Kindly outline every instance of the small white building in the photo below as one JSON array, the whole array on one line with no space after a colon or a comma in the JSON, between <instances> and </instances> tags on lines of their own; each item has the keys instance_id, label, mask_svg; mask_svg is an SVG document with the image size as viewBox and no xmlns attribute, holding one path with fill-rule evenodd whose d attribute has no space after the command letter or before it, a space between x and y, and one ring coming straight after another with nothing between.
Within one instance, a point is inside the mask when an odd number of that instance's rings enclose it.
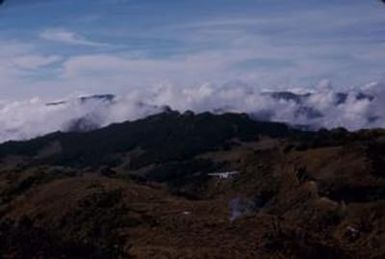
<instances>
[{"instance_id":1,"label":"small white building","mask_svg":"<svg viewBox=\"0 0 385 259\"><path fill-rule=\"evenodd\" d=\"M230 171L226 172L218 172L210 173L207 175L221 179L228 179L234 177L234 176L239 174L241 172L237 171Z\"/></svg>"}]
</instances>

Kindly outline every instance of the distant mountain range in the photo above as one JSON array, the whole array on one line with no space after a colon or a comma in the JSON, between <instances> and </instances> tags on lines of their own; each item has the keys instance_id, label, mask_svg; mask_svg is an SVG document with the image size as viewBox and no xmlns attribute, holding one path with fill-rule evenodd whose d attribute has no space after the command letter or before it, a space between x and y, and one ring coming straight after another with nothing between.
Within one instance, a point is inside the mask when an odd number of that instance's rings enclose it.
<instances>
[{"instance_id":1,"label":"distant mountain range","mask_svg":"<svg viewBox=\"0 0 385 259\"><path fill-rule=\"evenodd\" d=\"M278 100L292 101L298 104L304 104L307 100L313 96L313 94L311 93L298 94L288 91L279 91L277 92L267 92L263 93L263 94L271 97ZM336 92L335 94L334 92L335 105L340 105L346 103L347 99L349 95L348 93L340 92ZM359 92L355 94L355 99L358 100L367 100L372 101L375 97L371 95L360 92Z\"/></svg>"},{"instance_id":2,"label":"distant mountain range","mask_svg":"<svg viewBox=\"0 0 385 259\"><path fill-rule=\"evenodd\" d=\"M95 101L103 102L107 104L109 104L113 103L113 102L116 97L115 95L109 94L105 94L101 95L97 95L83 96L78 98L78 101L81 103L85 103ZM60 101L50 102L46 103L47 106L54 106L66 104L69 102L62 100L64 101Z\"/></svg>"},{"instance_id":3,"label":"distant mountain range","mask_svg":"<svg viewBox=\"0 0 385 259\"><path fill-rule=\"evenodd\" d=\"M104 127L113 123L139 119L162 112L176 110L182 113L189 110L196 113L211 112L215 114L234 113L246 113L253 119L260 121L282 122L299 129L316 130L323 128L345 127L350 130L355 130L363 128L378 128L385 127L385 118L382 111L384 107L385 97L382 85L378 83L374 83L369 86L360 90L340 91L334 91L330 88L315 90L311 92L281 91L271 91L257 92L243 86L238 89L234 88L219 88L211 87L186 90L173 88L160 90L150 89L146 92L134 93L123 96L108 94L91 95L51 102L46 102L39 99L29 100L22 102L4 102L0 107L0 141L27 139L57 131L68 132L84 132Z\"/></svg>"},{"instance_id":4,"label":"distant mountain range","mask_svg":"<svg viewBox=\"0 0 385 259\"><path fill-rule=\"evenodd\" d=\"M295 112L295 117L304 117L310 120L319 118L325 116L322 112L313 107L307 105L307 101L315 95L312 93L297 94L289 91L280 91L276 92L266 92L262 94L272 98L279 101L282 100L282 101L293 102L299 106ZM333 93L334 104L337 108L337 106L342 105L346 103L350 93L338 92ZM359 92L354 95L354 100L358 101L365 100L372 101L376 98L374 96L360 92ZM373 118L368 118L369 120L373 120Z\"/></svg>"},{"instance_id":5,"label":"distant mountain range","mask_svg":"<svg viewBox=\"0 0 385 259\"><path fill-rule=\"evenodd\" d=\"M312 93L304 93L300 94L288 91L273 91L271 92L264 92L260 95L271 98L276 101L291 102L296 104L296 108L293 114L294 116L293 120L295 121L300 118L303 118L309 121L309 124L298 124L294 123L290 126L306 129L316 129L318 125L312 125L312 120L323 118L324 116L323 112L314 107L310 106L309 101L315 95ZM65 123L63 130L66 131L70 131L81 132L95 129L102 126L100 119L95 113L85 114L85 117L75 118ZM80 105L86 105L92 103L97 103L107 109L109 106L114 104L118 97L111 94L104 94L102 95L94 95L79 97L77 100ZM272 111L266 110L268 111L259 111L250 114L251 118L259 120L271 121L274 120ZM333 93L334 105L336 107L343 105L348 101L349 93L338 92ZM369 102L375 101L375 96L361 92L357 92L354 96L354 100L357 101L367 100ZM172 109L168 106L158 107L141 102L137 106L148 106L160 112ZM214 110L215 113L224 113L234 111L230 104L226 107L220 107ZM58 106L68 104L68 101L58 101L46 103L47 106ZM367 116L368 123L373 123L380 118L376 116Z\"/></svg>"}]
</instances>

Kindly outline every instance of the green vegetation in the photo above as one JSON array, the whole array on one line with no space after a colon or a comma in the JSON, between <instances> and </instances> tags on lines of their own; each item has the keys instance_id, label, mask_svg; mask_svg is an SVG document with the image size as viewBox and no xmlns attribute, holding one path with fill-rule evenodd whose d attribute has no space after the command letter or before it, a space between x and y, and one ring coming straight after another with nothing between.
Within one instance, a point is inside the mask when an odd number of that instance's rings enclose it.
<instances>
[{"instance_id":1,"label":"green vegetation","mask_svg":"<svg viewBox=\"0 0 385 259\"><path fill-rule=\"evenodd\" d=\"M385 132L381 130L349 132L344 129L322 130L315 132L304 132L292 129L283 124L254 121L244 114L181 114L171 111L132 122L127 122L84 133L55 133L25 142L10 142L0 145L0 258L153 258L313 258L385 258L385 223L385 181L383 169L385 165ZM238 171L232 177L221 177L211 173Z\"/></svg>"}]
</instances>

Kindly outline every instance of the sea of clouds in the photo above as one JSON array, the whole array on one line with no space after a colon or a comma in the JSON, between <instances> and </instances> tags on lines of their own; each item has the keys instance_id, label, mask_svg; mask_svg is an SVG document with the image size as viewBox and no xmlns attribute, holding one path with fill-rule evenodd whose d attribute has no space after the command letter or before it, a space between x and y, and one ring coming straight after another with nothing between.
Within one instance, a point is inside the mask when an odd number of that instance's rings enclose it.
<instances>
[{"instance_id":1,"label":"sea of clouds","mask_svg":"<svg viewBox=\"0 0 385 259\"><path fill-rule=\"evenodd\" d=\"M126 95L110 97L102 96L91 96L87 98L68 98L55 103L38 98L22 101L0 101L0 142L29 139L38 136L57 131L67 131L73 129L72 125L80 120L83 124L92 125L92 128L105 126L112 123L138 119L164 111L167 107L182 112L190 110L198 113L208 111L217 113L230 112L239 112L248 113L253 119L285 122L294 126L306 126L313 129L324 128L344 127L353 130L364 128L372 128L385 127L385 84L380 82L371 83L359 88L342 91L338 91L327 82L323 82L317 87L305 90L276 91L257 90L245 84L235 83L217 86L208 83L193 87L180 87L169 85L132 91Z\"/></svg>"}]
</instances>

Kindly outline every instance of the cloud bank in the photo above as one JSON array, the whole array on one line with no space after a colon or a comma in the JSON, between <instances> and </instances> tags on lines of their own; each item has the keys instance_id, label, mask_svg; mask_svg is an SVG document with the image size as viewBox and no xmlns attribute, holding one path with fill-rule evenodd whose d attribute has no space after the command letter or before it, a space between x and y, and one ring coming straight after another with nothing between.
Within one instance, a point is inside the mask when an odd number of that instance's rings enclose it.
<instances>
[{"instance_id":1,"label":"cloud bank","mask_svg":"<svg viewBox=\"0 0 385 259\"><path fill-rule=\"evenodd\" d=\"M82 36L77 34L74 32L63 29L47 29L41 33L40 37L45 40L52 41L64 44L76 45L80 45L92 47L100 47L109 45L107 44L106 44L89 40Z\"/></svg>"},{"instance_id":2,"label":"cloud bank","mask_svg":"<svg viewBox=\"0 0 385 259\"><path fill-rule=\"evenodd\" d=\"M134 90L124 96L100 95L64 99L56 102L49 101L38 98L22 101L0 101L0 142L27 139L57 131L86 130L105 126L112 123L143 118L149 115L164 111L166 106L184 113L187 109L198 113L208 111L216 113L233 112L239 112L248 113L253 119L285 122L294 126L305 126L315 129L322 128L345 127L351 130L367 128L385 127L385 117L383 113L385 109L385 84L379 82L368 84L360 88L340 92L328 82L324 81L311 91L298 90L280 91L266 91L256 90L246 84L240 83L230 83L220 86L207 83L189 88L170 85L165 85L139 90Z\"/></svg>"},{"instance_id":3,"label":"cloud bank","mask_svg":"<svg viewBox=\"0 0 385 259\"><path fill-rule=\"evenodd\" d=\"M95 1L77 0L58 1L38 0L14 0L1 9L0 40L0 88L1 98L17 100L35 97L58 97L67 95L75 91L81 91L94 93L109 92L121 95L128 91L128 87L144 87L156 83L171 82L178 85L193 85L205 81L221 83L234 79L241 80L260 87L275 87L297 85L303 86L312 85L326 77L341 86L356 86L384 76L385 49L384 9L380 1L266 1L232 0L214 1L195 0L193 6L187 1L151 1L147 3L137 0L99 0Z\"/></svg>"}]
</instances>

